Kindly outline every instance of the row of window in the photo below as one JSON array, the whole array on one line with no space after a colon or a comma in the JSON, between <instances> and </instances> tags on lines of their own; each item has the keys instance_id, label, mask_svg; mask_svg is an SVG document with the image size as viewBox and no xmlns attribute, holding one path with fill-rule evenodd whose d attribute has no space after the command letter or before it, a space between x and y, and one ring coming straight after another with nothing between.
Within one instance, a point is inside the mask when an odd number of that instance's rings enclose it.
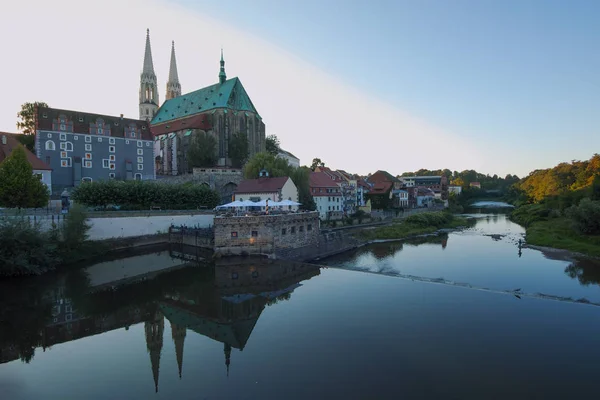
<instances>
[{"instance_id":1,"label":"row of window","mask_svg":"<svg viewBox=\"0 0 600 400\"><path fill-rule=\"evenodd\" d=\"M296 232L296 227L292 225L289 229L290 234L295 234ZM231 233L231 237L234 238L238 238L238 232L236 231L232 231ZM251 231L251 237L254 238L258 237L258 231ZM297 227L299 233L304 232L305 227L302 225ZM306 231L312 231L312 224L308 224L306 227ZM288 231L287 232L287 228L282 228L281 234L286 235Z\"/></svg>"},{"instance_id":2,"label":"row of window","mask_svg":"<svg viewBox=\"0 0 600 400\"><path fill-rule=\"evenodd\" d=\"M92 136L88 135L81 135L85 137L85 143L92 143ZM59 137L60 141L66 141L68 136L64 133L60 133ZM116 138L112 137L108 137L109 144L116 144ZM143 147L143 141L137 139L137 147ZM52 140L53 135L52 133L47 133L47 138ZM152 141L146 141L146 147L150 147ZM80 135L74 135L73 136L73 140L78 140ZM96 137L98 142L102 142L104 138L100 137ZM130 144L130 140L126 139L126 144Z\"/></svg>"},{"instance_id":3,"label":"row of window","mask_svg":"<svg viewBox=\"0 0 600 400\"><path fill-rule=\"evenodd\" d=\"M115 160L114 156L111 155L109 159L102 159L102 167L106 169L114 170L116 169ZM61 167L68 168L72 167L72 157L66 157L66 153L62 152L61 155ZM83 168L92 168L93 166L91 158L83 161ZM137 162L138 160L137 170L141 171L144 169L143 162L143 158L138 156ZM47 162L48 164L51 158L47 157Z\"/></svg>"},{"instance_id":4,"label":"row of window","mask_svg":"<svg viewBox=\"0 0 600 400\"><path fill-rule=\"evenodd\" d=\"M142 180L142 174L140 173L135 173L134 175L134 179L137 180ZM93 182L93 179L90 177L83 177L82 180L82 182ZM109 179L115 179L115 173L111 172L110 174L109 172Z\"/></svg>"},{"instance_id":5,"label":"row of window","mask_svg":"<svg viewBox=\"0 0 600 400\"><path fill-rule=\"evenodd\" d=\"M73 152L73 143L69 142L60 142L60 149L64 152ZM48 151L53 151L56 149L55 145L53 141L47 141L44 148ZM85 144L85 152L92 152L92 144ZM109 153L116 153L116 146L109 146ZM143 156L143 148L137 148L137 156ZM91 159L91 153L89 157ZM88 158L87 155L86 153L86 158Z\"/></svg>"},{"instance_id":6,"label":"row of window","mask_svg":"<svg viewBox=\"0 0 600 400\"><path fill-rule=\"evenodd\" d=\"M295 234L296 232L296 228L297 227L293 226L289 228L290 235L291 234ZM298 232L300 232L300 233L304 232L304 226L302 225L300 226L298 226ZM312 224L308 224L306 227L306 231L312 231ZM287 233L287 228L282 228L281 234L284 235L288 234Z\"/></svg>"},{"instance_id":7,"label":"row of window","mask_svg":"<svg viewBox=\"0 0 600 400\"><path fill-rule=\"evenodd\" d=\"M58 123L60 131L61 130L73 129L72 128L73 123L67 119L66 115L60 114L58 119L53 120L54 123ZM94 125L97 127L106 128L108 125L108 130L110 130L110 124L105 123L102 118L96 118L95 123L90 123L90 125ZM127 129L134 131L137 129L135 125L130 123ZM79 116L78 120L80 123L84 123L84 118ZM41 118L48 118L47 113L43 113ZM119 126L119 122L114 121L114 126ZM144 126L142 126L142 130L145 130L147 128Z\"/></svg>"},{"instance_id":8,"label":"row of window","mask_svg":"<svg viewBox=\"0 0 600 400\"><path fill-rule=\"evenodd\" d=\"M340 206L339 205L337 206L328 206L328 211L338 211L340 210ZM322 211L322 206L319 206L319 211Z\"/></svg>"}]
</instances>

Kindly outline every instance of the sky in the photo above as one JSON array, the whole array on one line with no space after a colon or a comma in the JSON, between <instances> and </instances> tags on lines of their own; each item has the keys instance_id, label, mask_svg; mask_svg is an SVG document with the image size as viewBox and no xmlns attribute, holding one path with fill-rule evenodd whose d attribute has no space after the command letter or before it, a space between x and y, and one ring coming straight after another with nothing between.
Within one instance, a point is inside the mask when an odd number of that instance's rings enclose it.
<instances>
[{"instance_id":1,"label":"sky","mask_svg":"<svg viewBox=\"0 0 600 400\"><path fill-rule=\"evenodd\" d=\"M142 67L146 30L150 29L154 66L158 78L160 102L164 101L171 43L174 39L182 91L186 93L217 82L220 48L224 48L227 77L239 77L266 125L267 134L277 134L282 146L308 165L317 156L328 166L364 175L382 168L394 175L423 168L473 169L484 173L525 175L534 170L577 159L589 159L600 147L600 2L593 0L451 0L302 0L218 0L144 0L85 2L68 0L34 1L5 3L0 19L0 47L1 61L0 131L16 132L16 114L24 102L45 101L52 107L138 118L139 75Z\"/></svg>"}]
</instances>

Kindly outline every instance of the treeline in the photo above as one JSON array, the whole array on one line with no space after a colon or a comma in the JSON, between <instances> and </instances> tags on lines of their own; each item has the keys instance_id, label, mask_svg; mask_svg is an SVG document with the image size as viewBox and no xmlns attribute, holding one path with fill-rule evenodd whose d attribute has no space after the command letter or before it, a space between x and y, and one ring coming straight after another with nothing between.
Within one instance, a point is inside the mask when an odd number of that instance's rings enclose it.
<instances>
[{"instance_id":1,"label":"treeline","mask_svg":"<svg viewBox=\"0 0 600 400\"><path fill-rule=\"evenodd\" d=\"M522 180L516 184L514 190L525 196L520 199L532 203L538 203L542 201L547 201L553 198L569 198L571 204L565 204L562 208L592 195L590 191L594 185L594 181L600 174L600 154L595 154L590 160L584 161L573 161L570 163L562 163L552 168L541 170L535 170Z\"/></svg>"},{"instance_id":2,"label":"treeline","mask_svg":"<svg viewBox=\"0 0 600 400\"><path fill-rule=\"evenodd\" d=\"M574 249L592 254L600 254L600 204L600 154L595 154L590 160L562 163L552 168L534 171L511 188L506 198L518 207L513 212L511 218L518 223L528 228L528 238L538 242L534 244ZM534 234L530 235L530 229Z\"/></svg>"},{"instance_id":3,"label":"treeline","mask_svg":"<svg viewBox=\"0 0 600 400\"><path fill-rule=\"evenodd\" d=\"M447 169L430 170L426 169L421 169L413 172L405 172L398 177L413 176L446 176L450 184L454 186L460 186L464 189L469 188L471 182L480 182L482 190L498 190L505 193L511 186L519 181L519 176L508 174L503 178L496 175L483 174L474 170L454 171Z\"/></svg>"}]
</instances>

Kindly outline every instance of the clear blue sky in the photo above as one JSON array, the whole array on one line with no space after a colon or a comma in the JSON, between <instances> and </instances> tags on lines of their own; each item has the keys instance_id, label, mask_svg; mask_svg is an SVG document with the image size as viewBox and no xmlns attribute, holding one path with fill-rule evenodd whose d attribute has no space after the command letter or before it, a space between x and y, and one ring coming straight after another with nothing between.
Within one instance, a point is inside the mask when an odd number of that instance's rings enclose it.
<instances>
[{"instance_id":1,"label":"clear blue sky","mask_svg":"<svg viewBox=\"0 0 600 400\"><path fill-rule=\"evenodd\" d=\"M338 0L302 0L206 1L178 0L181 4L237 26L296 54L311 63L353 85L473 141L489 141L493 144L503 143L502 151L510 151L511 146L535 151L542 167L549 167L557 162L577 158L586 159L600 150L600 1L512 0L411 0L348 1ZM526 157L528 153L521 151L518 157ZM513 172L526 173L518 168Z\"/></svg>"}]
</instances>

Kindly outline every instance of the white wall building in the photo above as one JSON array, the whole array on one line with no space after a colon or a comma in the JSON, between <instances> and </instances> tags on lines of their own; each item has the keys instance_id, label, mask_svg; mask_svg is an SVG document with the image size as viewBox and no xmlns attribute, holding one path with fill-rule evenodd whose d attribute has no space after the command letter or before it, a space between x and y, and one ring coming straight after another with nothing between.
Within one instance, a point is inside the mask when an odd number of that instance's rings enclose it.
<instances>
[{"instance_id":1,"label":"white wall building","mask_svg":"<svg viewBox=\"0 0 600 400\"><path fill-rule=\"evenodd\" d=\"M298 190L290 177L276 177L272 178L267 176L263 176L257 179L244 180L239 184L234 194L234 201L244 201L248 200L258 202L266 199L276 202L284 200L290 200L298 202ZM293 206L288 209L297 210L298 206Z\"/></svg>"},{"instance_id":2,"label":"white wall building","mask_svg":"<svg viewBox=\"0 0 600 400\"><path fill-rule=\"evenodd\" d=\"M296 168L300 167L300 160L292 154L280 148L277 157L282 158L288 161L289 165Z\"/></svg>"}]
</instances>

